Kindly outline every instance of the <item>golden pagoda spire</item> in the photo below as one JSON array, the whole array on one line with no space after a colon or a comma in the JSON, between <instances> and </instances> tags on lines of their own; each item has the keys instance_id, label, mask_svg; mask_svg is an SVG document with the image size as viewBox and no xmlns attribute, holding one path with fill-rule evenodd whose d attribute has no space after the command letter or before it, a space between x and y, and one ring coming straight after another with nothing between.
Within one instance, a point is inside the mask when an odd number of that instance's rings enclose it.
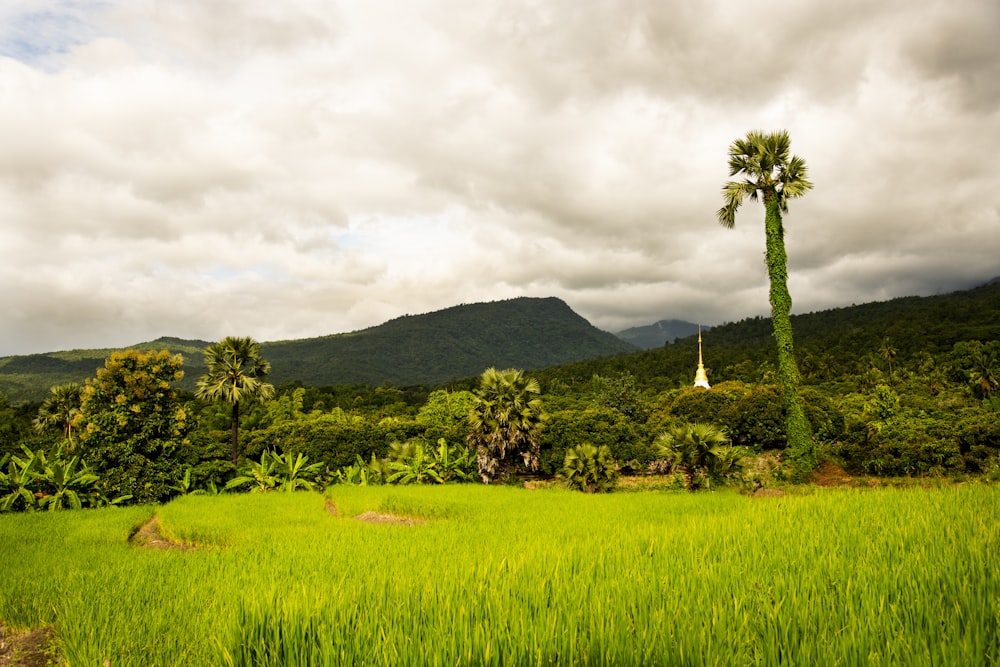
<instances>
[{"instance_id":1,"label":"golden pagoda spire","mask_svg":"<svg viewBox=\"0 0 1000 667\"><path fill-rule=\"evenodd\" d=\"M708 381L707 374L704 367L702 355L702 340L700 324L699 323L698 334L698 365L694 382L694 386L710 389L710 385Z\"/></svg>"}]
</instances>

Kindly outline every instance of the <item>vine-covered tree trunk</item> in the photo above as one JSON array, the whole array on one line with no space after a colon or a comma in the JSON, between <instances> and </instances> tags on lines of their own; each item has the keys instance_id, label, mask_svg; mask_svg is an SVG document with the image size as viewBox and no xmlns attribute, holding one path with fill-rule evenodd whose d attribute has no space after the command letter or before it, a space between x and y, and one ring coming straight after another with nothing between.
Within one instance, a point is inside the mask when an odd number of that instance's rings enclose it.
<instances>
[{"instance_id":1,"label":"vine-covered tree trunk","mask_svg":"<svg viewBox=\"0 0 1000 667\"><path fill-rule=\"evenodd\" d=\"M765 258L770 282L769 296L772 314L773 331L778 353L778 373L786 404L787 454L793 465L800 471L810 471L816 464L816 453L810 428L798 390L800 378L793 351L793 337L790 319L791 299L787 284L787 257L784 244L780 203L774 192L764 192L766 213L765 222L766 244Z\"/></svg>"},{"instance_id":2,"label":"vine-covered tree trunk","mask_svg":"<svg viewBox=\"0 0 1000 667\"><path fill-rule=\"evenodd\" d=\"M239 421L239 401L235 401L232 406L231 419L231 454L232 462L234 465L238 464L238 443Z\"/></svg>"}]
</instances>

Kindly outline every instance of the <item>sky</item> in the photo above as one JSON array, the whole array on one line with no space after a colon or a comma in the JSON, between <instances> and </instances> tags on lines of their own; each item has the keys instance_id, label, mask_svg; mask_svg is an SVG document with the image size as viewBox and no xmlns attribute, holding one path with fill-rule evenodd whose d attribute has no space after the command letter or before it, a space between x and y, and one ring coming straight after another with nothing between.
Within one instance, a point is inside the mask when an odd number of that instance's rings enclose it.
<instances>
[{"instance_id":1,"label":"sky","mask_svg":"<svg viewBox=\"0 0 1000 667\"><path fill-rule=\"evenodd\" d=\"M1000 275L1000 4L993 0L781 0L770 2L647 0L170 0L12 0L0 11L0 356L82 348L123 346L169 336L213 341L232 334L269 342L354 331L406 314L523 296L560 298L596 326L611 332L673 318L711 325L769 313L761 204L746 202L730 231L717 222L730 144L751 130L787 130L816 187L791 203L784 224L794 314L906 296L936 294L978 285Z\"/></svg>"}]
</instances>

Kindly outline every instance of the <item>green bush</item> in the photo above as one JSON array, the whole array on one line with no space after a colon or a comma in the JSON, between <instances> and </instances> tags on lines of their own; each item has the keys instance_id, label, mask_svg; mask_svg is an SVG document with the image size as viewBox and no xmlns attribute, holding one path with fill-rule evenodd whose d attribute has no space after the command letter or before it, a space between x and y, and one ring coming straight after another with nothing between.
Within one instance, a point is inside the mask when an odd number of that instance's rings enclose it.
<instances>
[{"instance_id":1,"label":"green bush","mask_svg":"<svg viewBox=\"0 0 1000 667\"><path fill-rule=\"evenodd\" d=\"M330 470L347 467L355 463L358 457L367 461L373 454L378 458L384 458L391 443L395 441L405 442L411 438L420 435L424 427L416 422L408 421L384 420L378 424L364 421L348 421L321 418L290 422L283 422L266 429L254 432L245 439L244 446L248 454L272 449L286 453L304 454L314 461L324 461Z\"/></svg>"},{"instance_id":2,"label":"green bush","mask_svg":"<svg viewBox=\"0 0 1000 667\"><path fill-rule=\"evenodd\" d=\"M600 493L607 492L613 489L617 482L618 474L618 466L612 455L609 447L605 445L598 448L589 443L584 443L567 450L563 466L558 476L566 483L568 488L589 493Z\"/></svg>"},{"instance_id":3,"label":"green bush","mask_svg":"<svg viewBox=\"0 0 1000 667\"><path fill-rule=\"evenodd\" d=\"M784 399L776 385L762 385L748 388L746 392L734 400L726 403L718 415L710 421L720 424L724 427L733 444L749 447L757 452L772 449L783 449L786 444L786 411Z\"/></svg>"},{"instance_id":4,"label":"green bush","mask_svg":"<svg viewBox=\"0 0 1000 667\"><path fill-rule=\"evenodd\" d=\"M627 466L643 469L655 458L648 446L650 435L645 427L636 424L618 410L606 408L595 408L579 411L562 411L549 414L541 438L540 471L553 476L563 467L568 449L588 442L598 448L607 445L613 457Z\"/></svg>"}]
</instances>

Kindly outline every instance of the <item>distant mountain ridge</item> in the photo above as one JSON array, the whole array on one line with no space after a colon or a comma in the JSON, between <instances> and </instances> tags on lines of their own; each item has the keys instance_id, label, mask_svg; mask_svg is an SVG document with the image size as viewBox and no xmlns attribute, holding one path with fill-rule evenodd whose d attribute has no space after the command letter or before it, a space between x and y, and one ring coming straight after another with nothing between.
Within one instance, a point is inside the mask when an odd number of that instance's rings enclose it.
<instances>
[{"instance_id":1,"label":"distant mountain ridge","mask_svg":"<svg viewBox=\"0 0 1000 667\"><path fill-rule=\"evenodd\" d=\"M683 320L670 319L668 320L661 320L653 324L626 329L614 334L623 340L643 349L653 349L697 333L699 325ZM702 326L702 331L707 331L710 327Z\"/></svg>"},{"instance_id":2,"label":"distant mountain ridge","mask_svg":"<svg viewBox=\"0 0 1000 667\"><path fill-rule=\"evenodd\" d=\"M360 383L374 385L389 383L400 386L441 383L477 375L490 366L531 370L558 364L636 351L635 347L592 325L558 298L521 298L502 301L461 305L422 315L404 316L358 332L307 339L262 344L262 353L271 363L273 381L298 380L306 384Z\"/></svg>"},{"instance_id":3,"label":"distant mountain ridge","mask_svg":"<svg viewBox=\"0 0 1000 667\"><path fill-rule=\"evenodd\" d=\"M474 376L491 366L532 370L549 366L637 351L636 347L590 324L559 298L518 298L502 301L461 305L426 314L403 316L361 331L299 340L261 342L262 354L272 365L271 381L277 384L296 380L308 385L355 384L432 385ZM114 349L99 349L47 353L0 358L0 388L12 402L43 399L52 385L92 378ZM211 342L164 337L128 349L166 349L184 356L185 377L179 386L193 390L196 379L206 371L201 353Z\"/></svg>"},{"instance_id":4,"label":"distant mountain ridge","mask_svg":"<svg viewBox=\"0 0 1000 667\"><path fill-rule=\"evenodd\" d=\"M663 389L691 383L698 354L694 334L643 351L605 331L596 329L559 299L522 299L481 304L463 305L424 315L405 316L362 331L310 339L261 343L264 355L273 365L272 381L299 380L306 384L433 385L473 377L490 365L537 370L539 379L586 380L596 373L609 376L627 370L648 387ZM891 340L901 364L914 350L943 354L960 340L1000 340L1000 280L995 279L977 288L926 297L905 297L792 316L800 368L808 374L811 366L856 367L859 361L872 364L884 340ZM13 403L43 399L52 385L91 378L113 349L70 351L0 358L0 388ZM711 382L737 378L741 368L773 362L774 346L769 318L758 317L712 327L705 339L705 361ZM185 355L185 379L180 385L190 390L204 370L201 352L210 342L175 338L162 338L132 347L140 349L166 349Z\"/></svg>"}]
</instances>

